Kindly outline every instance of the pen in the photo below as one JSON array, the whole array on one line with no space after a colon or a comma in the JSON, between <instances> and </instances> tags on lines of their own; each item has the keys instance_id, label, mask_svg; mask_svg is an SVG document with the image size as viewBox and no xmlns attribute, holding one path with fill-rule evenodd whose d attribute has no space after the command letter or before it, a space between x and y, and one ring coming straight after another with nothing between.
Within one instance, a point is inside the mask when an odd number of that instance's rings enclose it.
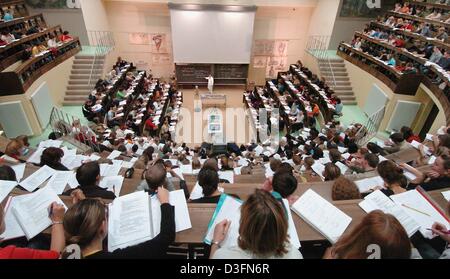
<instances>
[{"instance_id":1,"label":"pen","mask_svg":"<svg viewBox=\"0 0 450 279\"><path fill-rule=\"evenodd\" d=\"M48 214L49 218L52 216L53 208L53 204L51 204L48 211L49 211L49 216Z\"/></svg>"},{"instance_id":2,"label":"pen","mask_svg":"<svg viewBox=\"0 0 450 279\"><path fill-rule=\"evenodd\" d=\"M414 208L404 204L402 204L402 206L409 209L425 215L431 217L431 215L429 214Z\"/></svg>"},{"instance_id":3,"label":"pen","mask_svg":"<svg viewBox=\"0 0 450 279\"><path fill-rule=\"evenodd\" d=\"M446 232L441 232L446 235L450 235L450 231L444 231ZM426 230L433 231L433 229L432 229L428 229Z\"/></svg>"}]
</instances>

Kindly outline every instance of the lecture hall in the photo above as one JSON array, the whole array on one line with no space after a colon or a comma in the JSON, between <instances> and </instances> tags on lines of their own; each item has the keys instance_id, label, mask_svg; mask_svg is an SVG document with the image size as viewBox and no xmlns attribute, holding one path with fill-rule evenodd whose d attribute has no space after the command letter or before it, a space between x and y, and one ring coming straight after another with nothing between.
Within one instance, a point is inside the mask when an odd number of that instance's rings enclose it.
<instances>
[{"instance_id":1,"label":"lecture hall","mask_svg":"<svg viewBox=\"0 0 450 279\"><path fill-rule=\"evenodd\" d=\"M176 274L201 273L206 276L230 273L270 273L270 263L291 262L293 269L305 259L314 259L326 264L326 259L409 259L441 261L450 257L450 0L403 1L399 0L171 0L0 0L0 259L44 259L65 262L70 259L164 259L188 263ZM226 260L236 264L214 270L214 260ZM257 265L240 266L243 259L253 259Z\"/></svg>"}]
</instances>

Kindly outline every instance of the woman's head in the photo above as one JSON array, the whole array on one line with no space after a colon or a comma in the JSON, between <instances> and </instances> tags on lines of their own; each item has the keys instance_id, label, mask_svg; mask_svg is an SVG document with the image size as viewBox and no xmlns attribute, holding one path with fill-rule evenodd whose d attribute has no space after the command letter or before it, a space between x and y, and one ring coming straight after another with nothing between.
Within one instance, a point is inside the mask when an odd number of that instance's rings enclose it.
<instances>
[{"instance_id":1,"label":"woman's head","mask_svg":"<svg viewBox=\"0 0 450 279\"><path fill-rule=\"evenodd\" d=\"M403 142L404 141L404 137L402 133L393 133L390 137L391 141L396 144L399 144Z\"/></svg>"},{"instance_id":2,"label":"woman's head","mask_svg":"<svg viewBox=\"0 0 450 279\"><path fill-rule=\"evenodd\" d=\"M80 201L69 208L64 217L63 225L65 232L66 242L70 244L78 244L82 249L89 245L92 241L97 240L102 241L107 235L107 224L106 207L100 200L94 199L87 199Z\"/></svg>"},{"instance_id":3,"label":"woman's head","mask_svg":"<svg viewBox=\"0 0 450 279\"><path fill-rule=\"evenodd\" d=\"M151 146L149 147L148 147L143 151L143 155L145 159L146 163L147 163L153 159L154 148Z\"/></svg>"},{"instance_id":4,"label":"woman's head","mask_svg":"<svg viewBox=\"0 0 450 279\"><path fill-rule=\"evenodd\" d=\"M0 180L9 181L17 181L15 171L10 166L4 165L2 166L0 166Z\"/></svg>"},{"instance_id":5,"label":"woman's head","mask_svg":"<svg viewBox=\"0 0 450 279\"><path fill-rule=\"evenodd\" d=\"M54 147L49 147L44 150L41 156L41 165L46 165L51 166L57 163L59 163L64 155L64 151L62 149Z\"/></svg>"},{"instance_id":6,"label":"woman's head","mask_svg":"<svg viewBox=\"0 0 450 279\"><path fill-rule=\"evenodd\" d=\"M444 176L448 176L450 168L450 157L446 155L442 155L438 157L432 166L432 170L436 172L441 176L444 177Z\"/></svg>"},{"instance_id":7,"label":"woman's head","mask_svg":"<svg viewBox=\"0 0 450 279\"><path fill-rule=\"evenodd\" d=\"M218 189L219 179L218 173L214 170L207 168L201 170L198 175L198 182L200 186L201 186L203 190L203 194L206 198L210 196Z\"/></svg>"},{"instance_id":8,"label":"woman's head","mask_svg":"<svg viewBox=\"0 0 450 279\"><path fill-rule=\"evenodd\" d=\"M342 158L341 154L338 149L331 149L329 152L329 157L332 162L335 163L342 160Z\"/></svg>"},{"instance_id":9,"label":"woman's head","mask_svg":"<svg viewBox=\"0 0 450 279\"><path fill-rule=\"evenodd\" d=\"M23 146L22 142L20 140L12 139L7 145L5 149L5 154L12 157L16 157L21 155L21 150Z\"/></svg>"},{"instance_id":10,"label":"woman's head","mask_svg":"<svg viewBox=\"0 0 450 279\"><path fill-rule=\"evenodd\" d=\"M372 255L373 251L370 247L375 245L379 249L380 259L409 259L411 255L411 244L408 236L404 228L395 217L377 210L372 212L365 216L361 223L354 228L351 232L341 237L334 246L332 252L335 258L344 259L367 259Z\"/></svg>"},{"instance_id":11,"label":"woman's head","mask_svg":"<svg viewBox=\"0 0 450 279\"><path fill-rule=\"evenodd\" d=\"M359 190L356 184L352 181L342 176L335 180L333 185L332 188L332 197L333 201L361 199L361 195Z\"/></svg>"},{"instance_id":12,"label":"woman's head","mask_svg":"<svg viewBox=\"0 0 450 279\"><path fill-rule=\"evenodd\" d=\"M325 169L323 173L323 175L325 179L325 181L332 181L340 177L341 175L341 171L339 167L332 163L329 163L325 165Z\"/></svg>"},{"instance_id":13,"label":"woman's head","mask_svg":"<svg viewBox=\"0 0 450 279\"><path fill-rule=\"evenodd\" d=\"M261 257L280 256L287 253L286 244L289 241L287 232L288 228L288 222L282 205L268 192L261 190L256 190L241 207L241 213L238 244L240 248Z\"/></svg>"},{"instance_id":14,"label":"woman's head","mask_svg":"<svg viewBox=\"0 0 450 279\"><path fill-rule=\"evenodd\" d=\"M400 186L402 187L406 187L407 185L407 180L403 173L403 170L399 167L392 161L388 160L387 160L378 164L377 169L377 171L380 176L384 181L387 187L389 187L395 184Z\"/></svg>"}]
</instances>

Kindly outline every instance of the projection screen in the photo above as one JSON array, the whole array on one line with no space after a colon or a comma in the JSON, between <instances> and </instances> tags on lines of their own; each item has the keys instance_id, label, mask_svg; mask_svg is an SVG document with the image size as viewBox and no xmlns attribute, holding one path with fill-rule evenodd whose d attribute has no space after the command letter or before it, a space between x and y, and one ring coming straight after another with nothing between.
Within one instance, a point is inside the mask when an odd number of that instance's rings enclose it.
<instances>
[{"instance_id":1,"label":"projection screen","mask_svg":"<svg viewBox=\"0 0 450 279\"><path fill-rule=\"evenodd\" d=\"M201 5L175 4L169 3L171 22L174 62L178 64L185 63L228 64L250 64L251 53L253 37L253 31L256 7L207 5Z\"/></svg>"}]
</instances>

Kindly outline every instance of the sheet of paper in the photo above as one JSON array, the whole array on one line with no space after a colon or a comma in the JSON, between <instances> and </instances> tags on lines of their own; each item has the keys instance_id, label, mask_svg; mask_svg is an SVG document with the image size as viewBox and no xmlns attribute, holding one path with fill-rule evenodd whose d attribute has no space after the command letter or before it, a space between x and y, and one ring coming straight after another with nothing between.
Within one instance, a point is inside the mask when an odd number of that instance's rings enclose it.
<instances>
[{"instance_id":1,"label":"sheet of paper","mask_svg":"<svg viewBox=\"0 0 450 279\"><path fill-rule=\"evenodd\" d=\"M25 234L18 222L16 218L11 209L15 201L13 197L9 197L5 207L5 216L4 214L5 229L4 233L0 235L0 239L7 240L13 239L25 236Z\"/></svg>"},{"instance_id":2,"label":"sheet of paper","mask_svg":"<svg viewBox=\"0 0 450 279\"><path fill-rule=\"evenodd\" d=\"M342 175L344 175L347 171L349 168L347 166L340 162L336 162L335 164L340 170Z\"/></svg>"},{"instance_id":3,"label":"sheet of paper","mask_svg":"<svg viewBox=\"0 0 450 279\"><path fill-rule=\"evenodd\" d=\"M104 177L113 176L117 176L121 168L121 165L117 164L111 164L113 165L107 164L100 164L100 175Z\"/></svg>"},{"instance_id":4,"label":"sheet of paper","mask_svg":"<svg viewBox=\"0 0 450 279\"><path fill-rule=\"evenodd\" d=\"M101 159L101 157L95 154L91 154L89 157L89 160L92 161L96 161L100 159Z\"/></svg>"},{"instance_id":5,"label":"sheet of paper","mask_svg":"<svg viewBox=\"0 0 450 279\"><path fill-rule=\"evenodd\" d=\"M79 183L76 178L76 174L75 172L71 174L68 181L68 184L71 189L77 188L79 185Z\"/></svg>"},{"instance_id":6,"label":"sheet of paper","mask_svg":"<svg viewBox=\"0 0 450 279\"><path fill-rule=\"evenodd\" d=\"M325 180L324 176L323 175L324 169L325 171L325 166L319 162L317 160L311 167L314 172L323 180Z\"/></svg>"},{"instance_id":7,"label":"sheet of paper","mask_svg":"<svg viewBox=\"0 0 450 279\"><path fill-rule=\"evenodd\" d=\"M11 166L13 169L16 175L17 182L20 182L22 179L23 178L26 166L25 162L24 164L20 164L12 166Z\"/></svg>"},{"instance_id":8,"label":"sheet of paper","mask_svg":"<svg viewBox=\"0 0 450 279\"><path fill-rule=\"evenodd\" d=\"M28 158L27 162L29 163L36 164L40 164L42 154L45 149L46 148L39 148Z\"/></svg>"},{"instance_id":9,"label":"sheet of paper","mask_svg":"<svg viewBox=\"0 0 450 279\"><path fill-rule=\"evenodd\" d=\"M400 194L394 195L390 197L395 203L403 207L406 213L417 222L420 226L420 231L424 237L429 238L435 238L429 230L435 222L438 222L445 225L448 229L450 226L450 224L447 219L442 216L417 190L413 191L408 191Z\"/></svg>"},{"instance_id":10,"label":"sheet of paper","mask_svg":"<svg viewBox=\"0 0 450 279\"><path fill-rule=\"evenodd\" d=\"M112 160L120 156L121 154L121 152L116 150L113 150L107 158L108 159Z\"/></svg>"},{"instance_id":11,"label":"sheet of paper","mask_svg":"<svg viewBox=\"0 0 450 279\"><path fill-rule=\"evenodd\" d=\"M444 197L447 201L450 201L450 191L445 191L447 192L442 192L442 193Z\"/></svg>"},{"instance_id":12,"label":"sheet of paper","mask_svg":"<svg viewBox=\"0 0 450 279\"><path fill-rule=\"evenodd\" d=\"M41 141L38 148L43 148L54 147L59 148L63 142L64 141L58 140L54 140L48 139L50 140Z\"/></svg>"},{"instance_id":13,"label":"sheet of paper","mask_svg":"<svg viewBox=\"0 0 450 279\"><path fill-rule=\"evenodd\" d=\"M352 154L347 153L343 153L345 154L342 154L342 157L347 160L348 160L351 155Z\"/></svg>"},{"instance_id":14,"label":"sheet of paper","mask_svg":"<svg viewBox=\"0 0 450 279\"><path fill-rule=\"evenodd\" d=\"M338 146L338 150L340 153L344 153L347 152L348 148Z\"/></svg>"},{"instance_id":15,"label":"sheet of paper","mask_svg":"<svg viewBox=\"0 0 450 279\"><path fill-rule=\"evenodd\" d=\"M284 199L283 200L284 207L286 210L288 222L288 232L291 245L297 249L299 249L301 246L297 231L292 216L288 200Z\"/></svg>"},{"instance_id":16,"label":"sheet of paper","mask_svg":"<svg viewBox=\"0 0 450 279\"><path fill-rule=\"evenodd\" d=\"M44 165L39 169L35 172L19 183L22 187L26 189L27 191L32 192L37 188L51 176L52 176L56 171L46 165Z\"/></svg>"},{"instance_id":17,"label":"sheet of paper","mask_svg":"<svg viewBox=\"0 0 450 279\"><path fill-rule=\"evenodd\" d=\"M402 207L394 203L391 199L378 190L366 196L361 207L368 213L372 212L374 210L380 210L387 214L390 214L397 218L397 220L401 223L408 235L410 237L419 230L420 226L415 220L408 215Z\"/></svg>"},{"instance_id":18,"label":"sheet of paper","mask_svg":"<svg viewBox=\"0 0 450 279\"><path fill-rule=\"evenodd\" d=\"M49 207L54 202L65 206L64 204L54 191L49 187L45 187L33 193L14 197L17 201L12 208L14 215L17 219L22 229L25 233L27 239L31 239L51 225L51 220L49 217Z\"/></svg>"},{"instance_id":19,"label":"sheet of paper","mask_svg":"<svg viewBox=\"0 0 450 279\"><path fill-rule=\"evenodd\" d=\"M335 243L345 231L353 219L312 190L308 190L291 206L292 210L308 223L325 236L331 243Z\"/></svg>"},{"instance_id":20,"label":"sheet of paper","mask_svg":"<svg viewBox=\"0 0 450 279\"><path fill-rule=\"evenodd\" d=\"M122 176L106 176L108 177L103 177L99 184L99 187L106 189L107 189L112 192L117 196L115 197L119 197L123 185L124 177Z\"/></svg>"},{"instance_id":21,"label":"sheet of paper","mask_svg":"<svg viewBox=\"0 0 450 279\"><path fill-rule=\"evenodd\" d=\"M46 187L51 187L56 194L60 195L63 193L68 182L73 175L74 171L56 171L52 176L47 183Z\"/></svg>"},{"instance_id":22,"label":"sheet of paper","mask_svg":"<svg viewBox=\"0 0 450 279\"><path fill-rule=\"evenodd\" d=\"M0 180L0 203L7 197L12 190L16 187L18 183L15 181L10 181Z\"/></svg>"},{"instance_id":23,"label":"sheet of paper","mask_svg":"<svg viewBox=\"0 0 450 279\"><path fill-rule=\"evenodd\" d=\"M182 173L185 174L192 174L192 165L190 164L184 165L186 164L180 164L179 168L180 168Z\"/></svg>"},{"instance_id":24,"label":"sheet of paper","mask_svg":"<svg viewBox=\"0 0 450 279\"><path fill-rule=\"evenodd\" d=\"M370 191L377 187L384 187L384 180L379 176L375 176L377 177L373 177L364 179L357 181L355 181L355 183L361 193L365 193Z\"/></svg>"},{"instance_id":25,"label":"sheet of paper","mask_svg":"<svg viewBox=\"0 0 450 279\"><path fill-rule=\"evenodd\" d=\"M175 218L176 232L184 231L192 227L190 218L186 199L183 190L177 190L169 193L169 203L175 207ZM160 233L161 217L161 204L158 199L156 195L151 198L151 212L154 231L155 236Z\"/></svg>"},{"instance_id":26,"label":"sheet of paper","mask_svg":"<svg viewBox=\"0 0 450 279\"><path fill-rule=\"evenodd\" d=\"M223 179L229 181L230 184L233 184L234 182L234 171L220 171L218 172L219 176L219 179Z\"/></svg>"},{"instance_id":27,"label":"sheet of paper","mask_svg":"<svg viewBox=\"0 0 450 279\"><path fill-rule=\"evenodd\" d=\"M108 240L108 251L112 252L117 249L132 246L146 241L151 239L155 236L152 231L150 216L150 210L149 197L147 193L143 191L129 194L115 199L112 204L109 205Z\"/></svg>"},{"instance_id":28,"label":"sheet of paper","mask_svg":"<svg viewBox=\"0 0 450 279\"><path fill-rule=\"evenodd\" d=\"M228 233L221 245L224 247L230 247L237 246L237 240L239 236L239 232L241 209L242 201L238 200L227 195L222 195L211 220L208 226L208 229L205 237L204 242L208 244L212 243L214 230L216 225L224 220L228 220L231 221Z\"/></svg>"}]
</instances>

